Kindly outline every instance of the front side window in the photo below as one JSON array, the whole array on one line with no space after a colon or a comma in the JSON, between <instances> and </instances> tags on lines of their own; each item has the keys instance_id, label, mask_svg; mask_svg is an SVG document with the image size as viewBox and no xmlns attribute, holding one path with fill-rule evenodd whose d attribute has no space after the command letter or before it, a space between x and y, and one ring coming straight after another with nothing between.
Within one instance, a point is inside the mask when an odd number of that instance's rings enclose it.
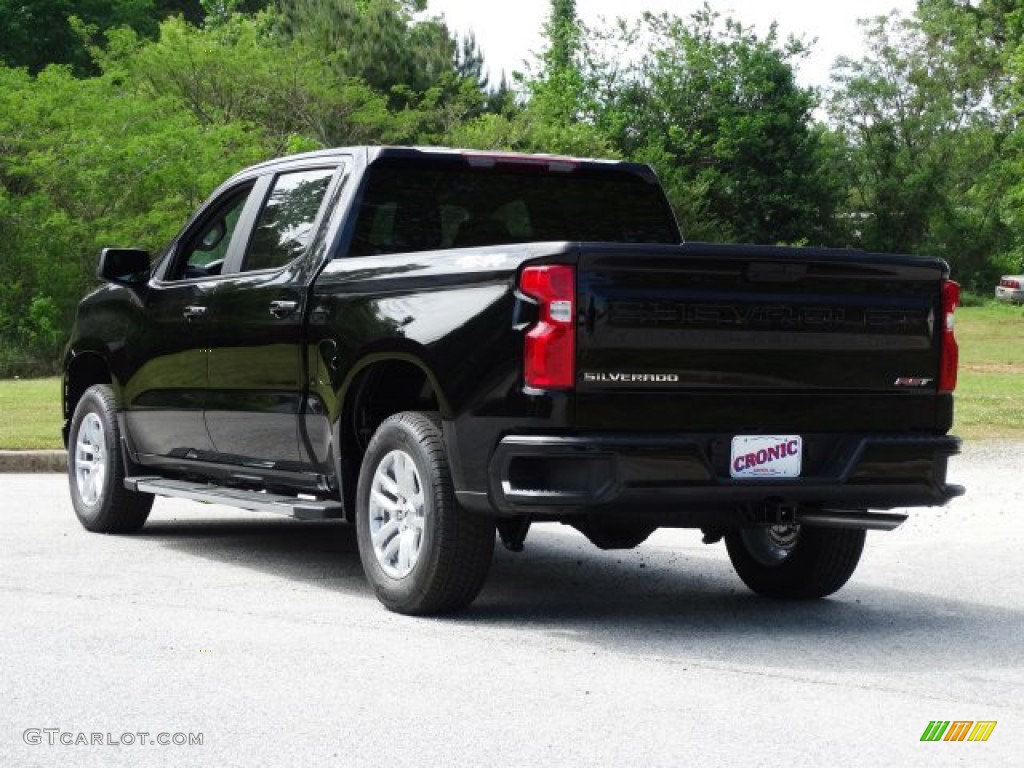
<instances>
[{"instance_id":1,"label":"front side window","mask_svg":"<svg viewBox=\"0 0 1024 768\"><path fill-rule=\"evenodd\" d=\"M334 173L334 169L317 169L281 174L276 178L266 203L256 222L242 268L245 271L263 270L281 267L304 253L313 235L315 222Z\"/></svg>"},{"instance_id":2,"label":"front side window","mask_svg":"<svg viewBox=\"0 0 1024 768\"><path fill-rule=\"evenodd\" d=\"M235 234L239 220L252 189L251 185L228 193L222 203L216 205L213 210L184 241L181 257L177 261L170 277L171 280L203 278L220 274L232 239Z\"/></svg>"}]
</instances>

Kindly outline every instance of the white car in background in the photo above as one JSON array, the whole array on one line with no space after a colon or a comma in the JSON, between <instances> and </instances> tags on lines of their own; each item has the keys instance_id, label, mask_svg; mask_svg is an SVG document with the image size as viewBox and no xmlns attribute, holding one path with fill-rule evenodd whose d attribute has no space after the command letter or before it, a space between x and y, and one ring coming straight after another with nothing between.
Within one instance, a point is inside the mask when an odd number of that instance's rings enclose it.
<instances>
[{"instance_id":1,"label":"white car in background","mask_svg":"<svg viewBox=\"0 0 1024 768\"><path fill-rule=\"evenodd\" d=\"M1003 276L995 289L995 296L997 300L1024 303L1024 275L1011 275L1009 276Z\"/></svg>"}]
</instances>

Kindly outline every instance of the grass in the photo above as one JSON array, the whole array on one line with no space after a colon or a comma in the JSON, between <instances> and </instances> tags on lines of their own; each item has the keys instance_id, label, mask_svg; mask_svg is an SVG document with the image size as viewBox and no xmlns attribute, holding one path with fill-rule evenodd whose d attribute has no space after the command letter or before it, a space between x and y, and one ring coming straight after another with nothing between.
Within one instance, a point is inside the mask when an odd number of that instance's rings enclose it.
<instances>
[{"instance_id":1,"label":"grass","mask_svg":"<svg viewBox=\"0 0 1024 768\"><path fill-rule=\"evenodd\" d=\"M1024 307L989 304L984 306L963 308L957 311L957 333L960 349L960 370L956 401L955 433L969 439L1024 439ZM60 380L56 378L0 381L0 449L34 449L61 448Z\"/></svg>"},{"instance_id":2,"label":"grass","mask_svg":"<svg viewBox=\"0 0 1024 768\"><path fill-rule=\"evenodd\" d=\"M956 333L960 349L960 368L955 410L955 433L969 439L1005 438L1024 439L1024 307L1019 306L990 304L980 307L958 309Z\"/></svg>"},{"instance_id":3,"label":"grass","mask_svg":"<svg viewBox=\"0 0 1024 768\"><path fill-rule=\"evenodd\" d=\"M62 424L60 378L45 378L41 379L17 379L0 381L0 449L8 450L45 449L63 448L61 433Z\"/></svg>"}]
</instances>

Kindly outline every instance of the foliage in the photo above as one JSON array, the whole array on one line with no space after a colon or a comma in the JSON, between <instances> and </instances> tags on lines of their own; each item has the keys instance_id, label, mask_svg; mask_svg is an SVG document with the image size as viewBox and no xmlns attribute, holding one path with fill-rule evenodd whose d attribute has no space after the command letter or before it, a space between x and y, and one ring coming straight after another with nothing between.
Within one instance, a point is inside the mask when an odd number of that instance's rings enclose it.
<instances>
[{"instance_id":1,"label":"foliage","mask_svg":"<svg viewBox=\"0 0 1024 768\"><path fill-rule=\"evenodd\" d=\"M648 15L636 27L622 25L604 37L588 56L588 85L592 89L596 123L622 155L652 163L659 170L689 238L722 239L768 243L806 241L821 243L834 240L833 216L842 192L828 156L829 144L812 124L815 93L796 84L794 66L806 50L797 40L780 41L773 27L763 39L734 19L724 18L706 6L687 19L666 15ZM642 56L631 57L628 51L645 50Z\"/></svg>"},{"instance_id":2,"label":"foliage","mask_svg":"<svg viewBox=\"0 0 1024 768\"><path fill-rule=\"evenodd\" d=\"M145 43L125 29L114 34L109 48L96 53L106 75L135 90L141 98L166 99L189 113L202 126L256 125L268 139L270 154L283 154L302 136L308 148L379 141L388 142L411 141L418 129L414 114L390 115L385 98L359 79L341 75L323 58L299 44L285 45L275 33L273 16L265 14L254 16L235 15L219 24L201 30L175 18L162 23L159 42Z\"/></svg>"},{"instance_id":3,"label":"foliage","mask_svg":"<svg viewBox=\"0 0 1024 768\"><path fill-rule=\"evenodd\" d=\"M127 26L146 38L156 37L158 21L172 15L180 15L194 24L202 20L203 10L198 2L165 0L25 0L0 0L0 63L13 67L26 67L34 74L51 64L67 64L78 74L93 74L96 70L87 49L87 38L98 35L102 40L106 31Z\"/></svg>"},{"instance_id":4,"label":"foliage","mask_svg":"<svg viewBox=\"0 0 1024 768\"><path fill-rule=\"evenodd\" d=\"M531 83L532 105L551 122L572 125L580 122L585 106L585 87L582 71L582 50L584 30L576 15L575 0L551 0L551 10L543 28L547 44L540 58L541 68L539 74Z\"/></svg>"},{"instance_id":5,"label":"foliage","mask_svg":"<svg viewBox=\"0 0 1024 768\"><path fill-rule=\"evenodd\" d=\"M851 215L856 216L859 244L873 250L936 254L950 259L961 279L972 285L992 280L998 269L991 256L1012 247L1013 234L999 208L1011 182L1012 170L1007 162L1008 138L983 60L959 54L951 39L970 39L969 29L956 30L953 22L944 27L943 38L929 33L920 20L892 15L871 21L866 28L870 54L861 61L840 60L835 73L836 88L831 101L831 115L841 136L847 141L852 168Z\"/></svg>"},{"instance_id":6,"label":"foliage","mask_svg":"<svg viewBox=\"0 0 1024 768\"><path fill-rule=\"evenodd\" d=\"M474 39L456 40L439 18L420 18L425 7L423 0L282 0L280 26L286 38L326 62L342 78L358 78L376 92L386 94L392 107L405 107L415 100L415 95L439 88L452 93L459 93L463 81L471 82L481 93L486 87L486 79L482 77L482 57Z\"/></svg>"},{"instance_id":7,"label":"foliage","mask_svg":"<svg viewBox=\"0 0 1024 768\"><path fill-rule=\"evenodd\" d=\"M238 124L204 126L166 98L142 98L120 86L114 77L75 79L66 68L50 67L34 79L22 70L0 69L0 200L5 248L0 295L0 337L54 364L79 295L92 282L98 248L107 245L136 245L155 250L163 245L208 192L238 167L267 156L267 141L258 130Z\"/></svg>"}]
</instances>

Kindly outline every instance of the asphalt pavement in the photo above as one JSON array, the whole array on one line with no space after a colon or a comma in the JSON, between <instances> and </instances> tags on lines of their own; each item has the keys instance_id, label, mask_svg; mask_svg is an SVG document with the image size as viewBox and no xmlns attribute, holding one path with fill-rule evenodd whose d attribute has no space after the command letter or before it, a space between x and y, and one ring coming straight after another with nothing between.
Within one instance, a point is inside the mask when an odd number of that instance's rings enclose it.
<instances>
[{"instance_id":1,"label":"asphalt pavement","mask_svg":"<svg viewBox=\"0 0 1024 768\"><path fill-rule=\"evenodd\" d=\"M732 571L722 545L704 546L697 531L661 531L634 552L600 552L568 527L536 526L521 555L498 550L487 586L472 608L454 619L414 619L387 613L364 583L352 530L338 523L311 523L179 501L159 499L144 530L128 537L89 534L75 521L62 475L0 474L3 529L0 538L0 767L25 766L565 766L1024 766L1024 443L973 444L954 464L952 479L968 486L968 496L943 509L919 510L896 532L870 533L861 566L847 587L830 599L805 603L772 602L749 594ZM921 742L923 731L934 721L996 721L988 742Z\"/></svg>"}]
</instances>

